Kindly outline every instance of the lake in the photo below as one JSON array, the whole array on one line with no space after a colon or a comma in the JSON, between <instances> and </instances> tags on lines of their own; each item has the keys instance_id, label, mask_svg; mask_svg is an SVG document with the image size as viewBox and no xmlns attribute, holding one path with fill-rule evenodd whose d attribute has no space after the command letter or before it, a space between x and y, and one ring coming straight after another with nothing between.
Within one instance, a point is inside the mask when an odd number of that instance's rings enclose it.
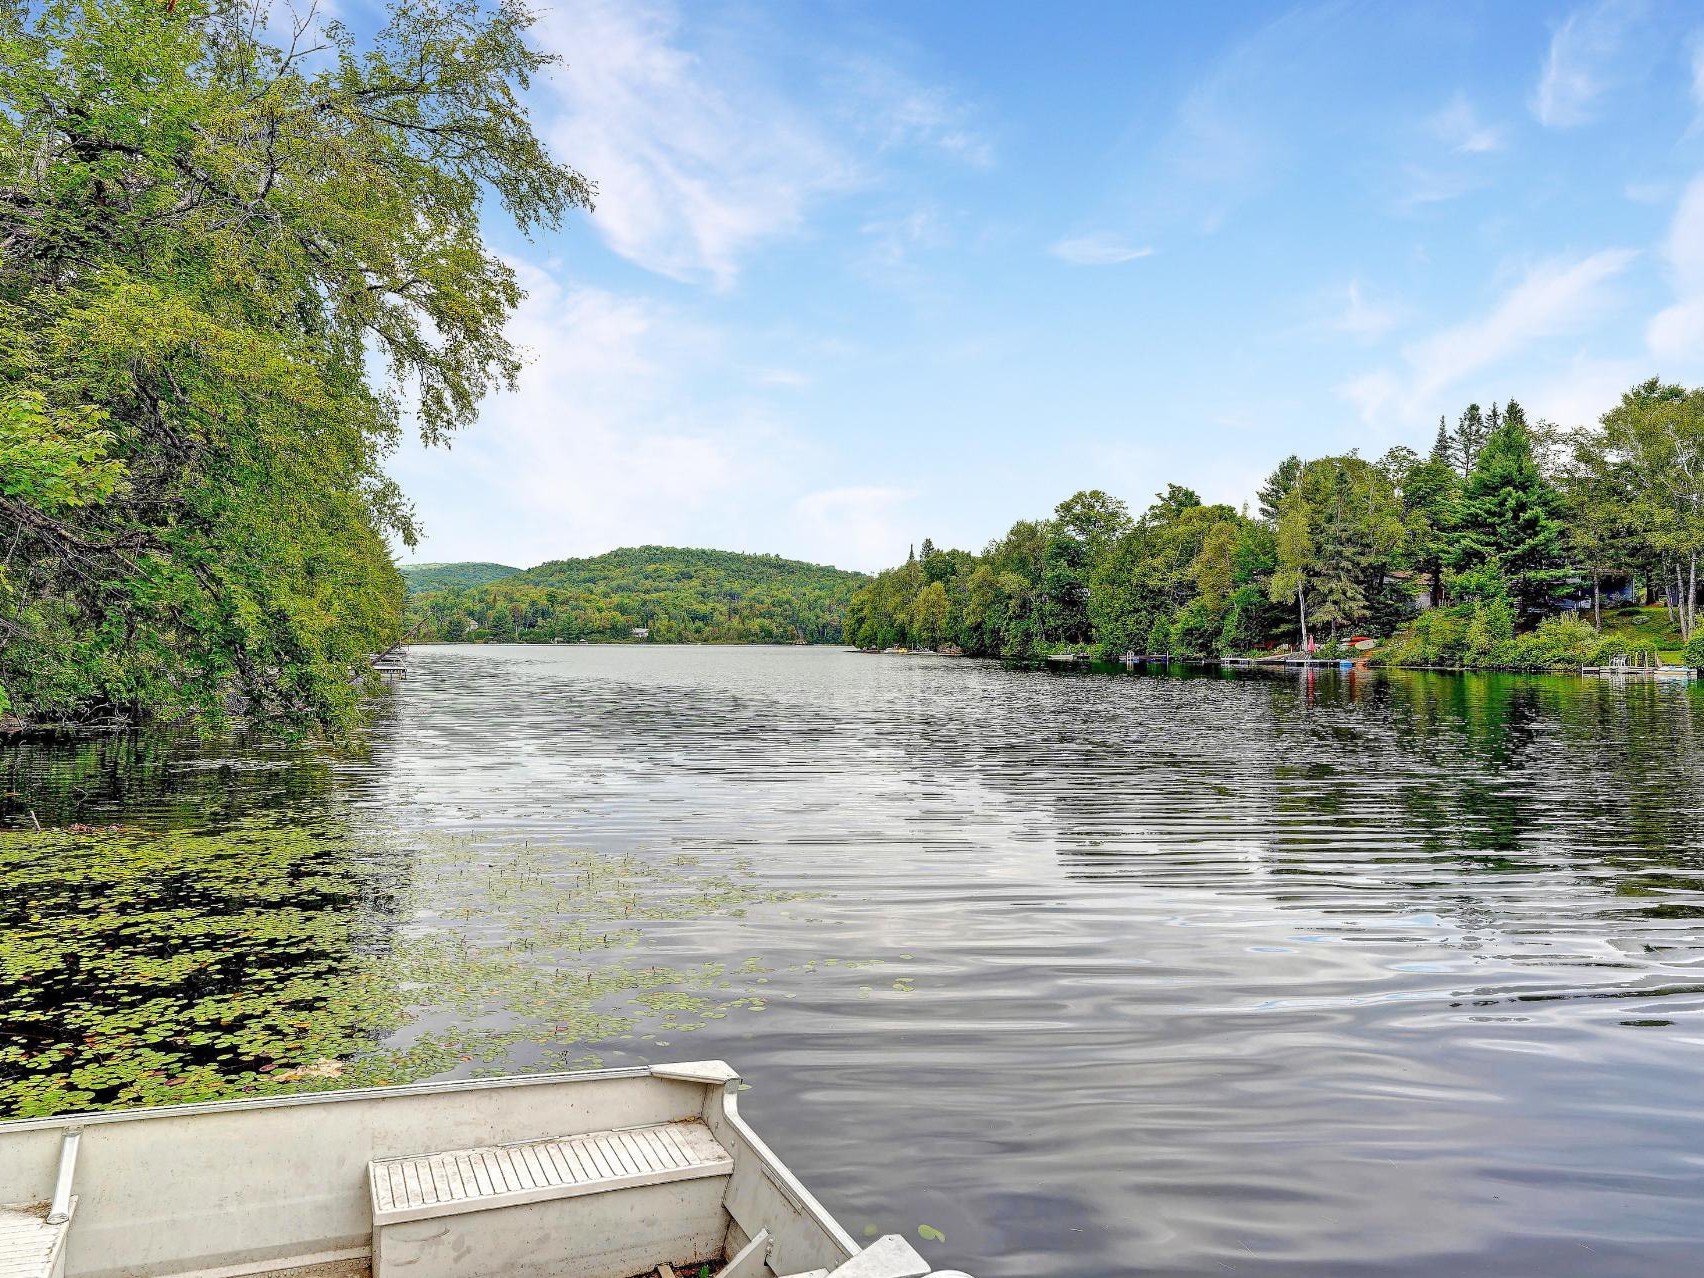
<instances>
[{"instance_id":1,"label":"lake","mask_svg":"<svg viewBox=\"0 0 1704 1278\"><path fill-rule=\"evenodd\" d=\"M6 748L0 878L0 1102L13 1113L473 1072L724 1057L752 1084L741 1105L766 1139L854 1234L904 1231L933 1260L987 1278L1111 1275L1673 1275L1698 1270L1704 1216L1704 689L1685 685L1440 674L1132 675L1032 672L965 660L865 656L833 650L634 647L419 647L369 737L348 750L154 735ZM34 834L29 812L45 824L135 828Z\"/></svg>"}]
</instances>

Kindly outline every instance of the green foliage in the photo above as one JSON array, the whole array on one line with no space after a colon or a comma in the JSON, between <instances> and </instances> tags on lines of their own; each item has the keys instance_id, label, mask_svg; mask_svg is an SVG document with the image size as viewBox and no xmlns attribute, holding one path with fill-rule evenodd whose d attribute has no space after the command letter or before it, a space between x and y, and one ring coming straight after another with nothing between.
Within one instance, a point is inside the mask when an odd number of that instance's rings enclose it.
<instances>
[{"instance_id":1,"label":"green foliage","mask_svg":"<svg viewBox=\"0 0 1704 1278\"><path fill-rule=\"evenodd\" d=\"M1373 655L1374 664L1495 669L1518 671L1575 670L1585 666L1607 664L1612 657L1630 655L1638 644L1623 634L1602 635L1589 623L1573 614L1546 619L1530 632L1514 634L1511 607L1505 599L1482 599L1424 613L1405 634Z\"/></svg>"},{"instance_id":2,"label":"green foliage","mask_svg":"<svg viewBox=\"0 0 1704 1278\"><path fill-rule=\"evenodd\" d=\"M552 159L530 130L520 91L549 59L526 46L527 13L512 1L430 0L398 6L367 48L334 23L311 58L307 39L273 42L246 9L216 0L52 0L0 8L0 161L0 543L10 548L0 591L0 676L21 716L37 720L186 718L217 725L232 708L286 728L343 730L359 718L366 656L399 639L403 591L386 539L413 543L412 512L383 469L407 416L433 441L469 420L483 393L512 381L520 362L503 329L520 295L512 269L480 242L481 208L494 200L528 230L589 199L590 186Z\"/></svg>"},{"instance_id":3,"label":"green foliage","mask_svg":"<svg viewBox=\"0 0 1704 1278\"><path fill-rule=\"evenodd\" d=\"M428 563L399 565L408 591L410 595L445 589L464 589L484 585L516 575L524 570L499 564L480 562L459 562L455 563Z\"/></svg>"},{"instance_id":4,"label":"green foliage","mask_svg":"<svg viewBox=\"0 0 1704 1278\"><path fill-rule=\"evenodd\" d=\"M592 558L552 561L475 588L426 591L408 599L408 627L414 639L443 642L495 640L517 642L628 641L636 628L648 629L650 642L842 643L846 610L856 588L868 580L863 574L771 556L708 550L645 546L618 550ZM932 599L919 619L933 626L940 612ZM912 564L919 588L924 584L922 566Z\"/></svg>"},{"instance_id":5,"label":"green foliage","mask_svg":"<svg viewBox=\"0 0 1704 1278\"><path fill-rule=\"evenodd\" d=\"M1491 569L1504 578L1509 596L1527 615L1544 611L1557 587L1569 578L1564 556L1563 504L1558 491L1540 471L1533 450L1533 441L1518 405L1511 400L1499 424L1486 437L1455 504L1445 561L1458 572Z\"/></svg>"},{"instance_id":6,"label":"green foliage","mask_svg":"<svg viewBox=\"0 0 1704 1278\"><path fill-rule=\"evenodd\" d=\"M674 1035L764 1004L760 966L671 968L635 954L647 924L726 917L797 897L757 886L747 869L609 856L538 840L421 836L371 844L337 829L245 821L220 831L0 831L0 1021L0 1117L25 1117L94 1108L163 1104L413 1081L474 1063L488 1071L520 1054L534 1068L586 1063L586 1044L649 1033Z\"/></svg>"},{"instance_id":7,"label":"green foliage","mask_svg":"<svg viewBox=\"0 0 1704 1278\"><path fill-rule=\"evenodd\" d=\"M1686 645L1683 654L1683 664L1704 672L1704 631L1693 635ZM5 708L0 704L0 713ZM0 696L3 696L3 690L0 690Z\"/></svg>"}]
</instances>

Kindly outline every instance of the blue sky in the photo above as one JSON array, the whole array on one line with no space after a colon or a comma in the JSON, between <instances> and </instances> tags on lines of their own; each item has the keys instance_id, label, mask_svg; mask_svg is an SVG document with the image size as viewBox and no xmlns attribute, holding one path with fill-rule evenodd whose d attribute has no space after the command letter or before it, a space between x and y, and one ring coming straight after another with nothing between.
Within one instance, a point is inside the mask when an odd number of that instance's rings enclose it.
<instances>
[{"instance_id":1,"label":"blue sky","mask_svg":"<svg viewBox=\"0 0 1704 1278\"><path fill-rule=\"evenodd\" d=\"M1534 414L1569 426L1594 420L1636 379L1704 382L1704 7L1673 3L1212 5L561 1L542 8L538 39L567 60L533 95L538 124L560 156L600 183L598 210L531 244L494 216L490 238L519 268L530 294L512 329L532 358L519 392L494 398L449 452L406 446L392 464L428 531L415 559L488 559L523 565L648 541L768 552L873 570L922 539L973 548L1083 487L1103 487L1141 509L1168 481L1240 505L1281 456L1429 444L1438 416L1514 395Z\"/></svg>"}]
</instances>

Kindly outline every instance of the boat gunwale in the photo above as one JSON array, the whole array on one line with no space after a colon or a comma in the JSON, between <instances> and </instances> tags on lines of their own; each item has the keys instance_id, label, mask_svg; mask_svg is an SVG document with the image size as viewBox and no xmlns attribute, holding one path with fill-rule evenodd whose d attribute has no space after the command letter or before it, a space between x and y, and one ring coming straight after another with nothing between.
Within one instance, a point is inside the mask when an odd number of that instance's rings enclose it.
<instances>
[{"instance_id":1,"label":"boat gunwale","mask_svg":"<svg viewBox=\"0 0 1704 1278\"><path fill-rule=\"evenodd\" d=\"M93 1110L39 1117L0 1120L0 1132L82 1127L112 1123L198 1115L405 1096L426 1096L450 1092L494 1089L499 1087L654 1077L712 1088L717 1084L659 1074L648 1065L583 1071L563 1071L330 1090L107 1111Z\"/></svg>"}]
</instances>

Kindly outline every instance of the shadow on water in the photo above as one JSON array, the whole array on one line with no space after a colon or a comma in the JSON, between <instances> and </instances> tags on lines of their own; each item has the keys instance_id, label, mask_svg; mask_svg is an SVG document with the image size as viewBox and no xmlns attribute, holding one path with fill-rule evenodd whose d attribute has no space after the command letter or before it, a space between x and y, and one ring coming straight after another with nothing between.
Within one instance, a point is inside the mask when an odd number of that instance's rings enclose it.
<instances>
[{"instance_id":1,"label":"shadow on water","mask_svg":"<svg viewBox=\"0 0 1704 1278\"><path fill-rule=\"evenodd\" d=\"M147 736L11 750L0 852L0 1106L50 1108L577 1063L726 1056L756 1085L743 1103L795 1169L856 1232L902 1229L936 1261L990 1277L1129 1273L1307 1275L1678 1274L1704 1245L1704 1120L1695 1101L1704 1076L1704 695L1684 686L1410 672L1025 672L976 661L868 657L816 649L416 648L407 680L363 747L349 754ZM48 824L134 825L138 832L21 832L30 807Z\"/></svg>"}]
</instances>

